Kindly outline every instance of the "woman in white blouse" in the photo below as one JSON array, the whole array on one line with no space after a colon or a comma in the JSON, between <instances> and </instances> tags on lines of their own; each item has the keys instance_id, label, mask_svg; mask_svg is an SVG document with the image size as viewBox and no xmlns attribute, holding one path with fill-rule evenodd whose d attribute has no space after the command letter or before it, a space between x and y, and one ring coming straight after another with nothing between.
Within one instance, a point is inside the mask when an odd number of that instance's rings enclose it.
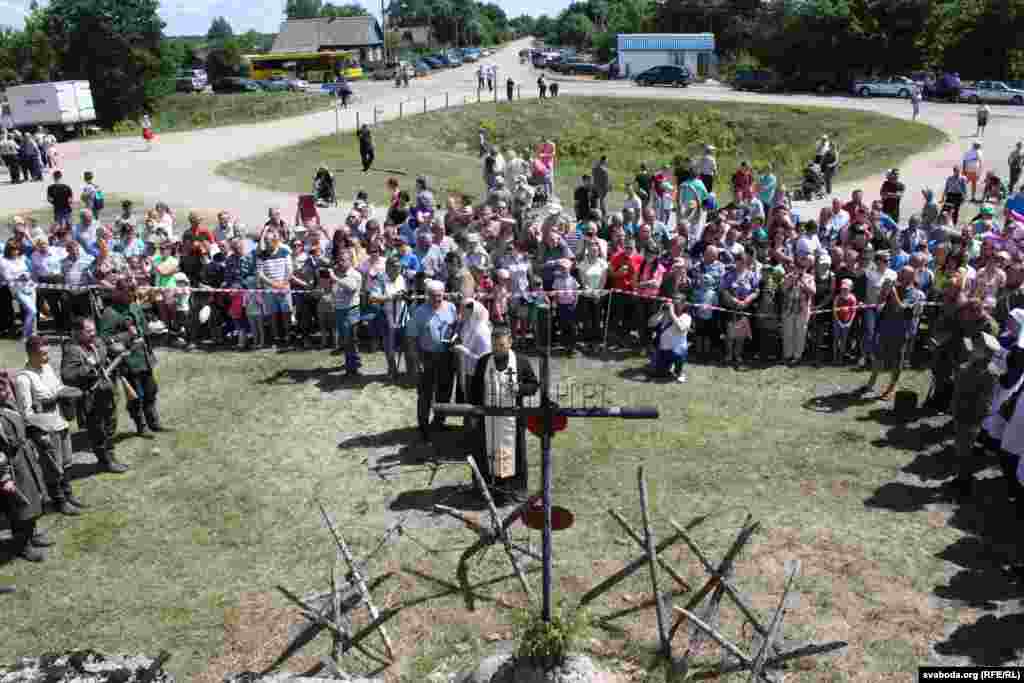
<instances>
[{"instance_id":1,"label":"woman in white blouse","mask_svg":"<svg viewBox=\"0 0 1024 683\"><path fill-rule=\"evenodd\" d=\"M579 301L580 313L578 318L582 321L585 341L595 345L600 339L603 322L602 317L602 307L607 294L605 290L607 281L609 264L605 257L594 225L589 223L583 238L579 261L577 265L581 294Z\"/></svg>"},{"instance_id":2,"label":"woman in white blouse","mask_svg":"<svg viewBox=\"0 0 1024 683\"><path fill-rule=\"evenodd\" d=\"M491 352L491 327L487 307L481 303L470 299L465 302L463 313L463 320L459 335L460 343L453 349L459 361L459 387L461 391L460 401L466 396L478 362L481 357Z\"/></svg>"},{"instance_id":3,"label":"woman in white blouse","mask_svg":"<svg viewBox=\"0 0 1024 683\"><path fill-rule=\"evenodd\" d=\"M22 338L26 339L34 334L37 316L36 301L36 286L31 277L31 268L28 260L22 253L21 245L17 239L11 238L5 245L3 257L0 261L0 274L18 303L23 315L23 323Z\"/></svg>"}]
</instances>

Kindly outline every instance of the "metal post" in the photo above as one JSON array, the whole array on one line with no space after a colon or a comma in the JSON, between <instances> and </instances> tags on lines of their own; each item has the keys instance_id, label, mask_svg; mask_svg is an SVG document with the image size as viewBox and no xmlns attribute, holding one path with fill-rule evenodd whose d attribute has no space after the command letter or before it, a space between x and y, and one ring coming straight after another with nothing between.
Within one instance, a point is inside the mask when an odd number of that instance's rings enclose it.
<instances>
[{"instance_id":1,"label":"metal post","mask_svg":"<svg viewBox=\"0 0 1024 683\"><path fill-rule=\"evenodd\" d=\"M427 97L424 97L423 100L423 109L424 113L427 113Z\"/></svg>"},{"instance_id":2,"label":"metal post","mask_svg":"<svg viewBox=\"0 0 1024 683\"><path fill-rule=\"evenodd\" d=\"M376 127L378 123L378 111L379 111L375 106L373 109L373 122L374 127Z\"/></svg>"},{"instance_id":3,"label":"metal post","mask_svg":"<svg viewBox=\"0 0 1024 683\"><path fill-rule=\"evenodd\" d=\"M518 85L516 87L517 98L520 99L521 99L521 87L522 86Z\"/></svg>"},{"instance_id":4,"label":"metal post","mask_svg":"<svg viewBox=\"0 0 1024 683\"><path fill-rule=\"evenodd\" d=\"M399 103L399 118L401 119L403 116L403 106L404 104L401 100Z\"/></svg>"},{"instance_id":5,"label":"metal post","mask_svg":"<svg viewBox=\"0 0 1024 683\"><path fill-rule=\"evenodd\" d=\"M547 334L545 349L540 361L541 381L541 406L544 410L543 427L541 442L543 506L544 524L542 540L543 584L542 620L551 623L552 561L552 476L551 445L553 425L554 409L550 399L550 361L552 312L549 307L546 318Z\"/></svg>"},{"instance_id":6,"label":"metal post","mask_svg":"<svg viewBox=\"0 0 1024 683\"><path fill-rule=\"evenodd\" d=\"M478 87L477 96L477 102L480 103L481 101L481 91Z\"/></svg>"},{"instance_id":7,"label":"metal post","mask_svg":"<svg viewBox=\"0 0 1024 683\"><path fill-rule=\"evenodd\" d=\"M497 87L498 83L495 83L495 86L493 91L494 93L494 100L496 104L498 101L498 97L499 87Z\"/></svg>"},{"instance_id":8,"label":"metal post","mask_svg":"<svg viewBox=\"0 0 1024 683\"><path fill-rule=\"evenodd\" d=\"M358 110L355 112L356 116L356 127L357 131L361 126L360 125L360 115Z\"/></svg>"},{"instance_id":9,"label":"metal post","mask_svg":"<svg viewBox=\"0 0 1024 683\"><path fill-rule=\"evenodd\" d=\"M447 91L445 94L445 108L446 110L449 106L449 95Z\"/></svg>"},{"instance_id":10,"label":"metal post","mask_svg":"<svg viewBox=\"0 0 1024 683\"><path fill-rule=\"evenodd\" d=\"M334 107L336 116L336 135L340 136L340 103L336 102Z\"/></svg>"}]
</instances>

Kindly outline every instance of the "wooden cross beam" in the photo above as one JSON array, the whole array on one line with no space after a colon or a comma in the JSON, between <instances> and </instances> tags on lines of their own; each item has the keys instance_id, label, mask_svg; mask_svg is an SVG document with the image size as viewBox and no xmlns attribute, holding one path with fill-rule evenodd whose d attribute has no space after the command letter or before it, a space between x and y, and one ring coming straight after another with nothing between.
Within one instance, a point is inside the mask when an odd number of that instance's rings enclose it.
<instances>
[{"instance_id":1,"label":"wooden cross beam","mask_svg":"<svg viewBox=\"0 0 1024 683\"><path fill-rule=\"evenodd\" d=\"M339 550L348 565L352 575L372 618L376 622L380 617L380 613L373 602L370 592L359 568L345 540L337 530L322 503L318 503L324 521L332 535ZM379 632L389 658L394 661L395 657L390 638L382 622L379 626Z\"/></svg>"}]
</instances>

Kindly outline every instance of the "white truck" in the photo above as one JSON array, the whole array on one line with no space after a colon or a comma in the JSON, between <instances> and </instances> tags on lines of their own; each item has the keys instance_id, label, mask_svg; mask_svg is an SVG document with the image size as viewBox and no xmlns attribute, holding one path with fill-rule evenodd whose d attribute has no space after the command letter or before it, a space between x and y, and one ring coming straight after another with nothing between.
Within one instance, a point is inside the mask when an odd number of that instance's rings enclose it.
<instances>
[{"instance_id":1,"label":"white truck","mask_svg":"<svg viewBox=\"0 0 1024 683\"><path fill-rule=\"evenodd\" d=\"M9 86L4 93L7 101L3 117L5 125L23 128L49 127L53 133L59 137L65 137L81 129L82 125L96 120L96 113L89 81L61 81Z\"/></svg>"}]
</instances>

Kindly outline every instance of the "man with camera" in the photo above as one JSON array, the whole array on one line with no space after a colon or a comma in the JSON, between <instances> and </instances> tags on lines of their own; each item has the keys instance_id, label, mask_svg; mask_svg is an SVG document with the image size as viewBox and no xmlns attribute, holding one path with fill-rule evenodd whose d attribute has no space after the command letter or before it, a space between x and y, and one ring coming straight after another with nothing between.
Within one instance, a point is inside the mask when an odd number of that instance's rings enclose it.
<instances>
[{"instance_id":1,"label":"man with camera","mask_svg":"<svg viewBox=\"0 0 1024 683\"><path fill-rule=\"evenodd\" d=\"M76 324L77 340L67 345L62 358L61 375L64 384L83 390L83 411L89 439L101 470L113 473L124 473L129 469L127 465L118 462L114 450L113 438L117 425L117 411L116 396L108 368L110 362L108 348L105 342L97 337L95 320L87 317L79 320Z\"/></svg>"}]
</instances>

